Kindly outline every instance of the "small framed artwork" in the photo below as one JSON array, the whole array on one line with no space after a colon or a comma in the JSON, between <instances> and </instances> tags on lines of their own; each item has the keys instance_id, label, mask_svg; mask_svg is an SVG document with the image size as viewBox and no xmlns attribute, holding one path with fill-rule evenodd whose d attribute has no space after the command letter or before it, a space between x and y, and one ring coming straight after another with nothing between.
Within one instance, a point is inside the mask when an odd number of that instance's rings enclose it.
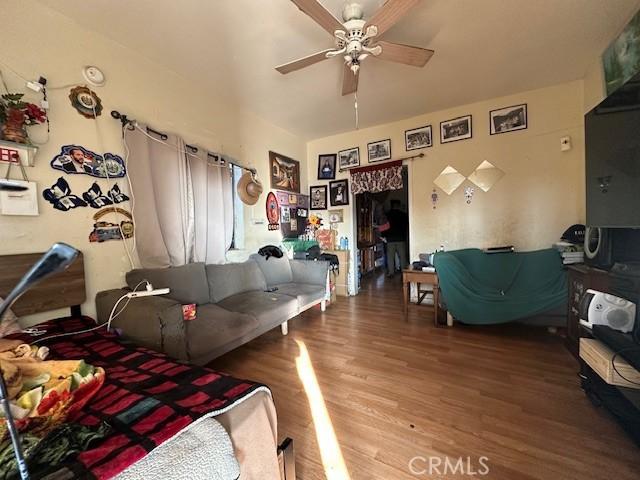
<instances>
[{"instance_id":1,"label":"small framed artwork","mask_svg":"<svg viewBox=\"0 0 640 480\"><path fill-rule=\"evenodd\" d=\"M344 211L343 209L340 209L336 210L329 210L328 212L329 218L329 222L332 223L343 223L344 221Z\"/></svg>"},{"instance_id":2,"label":"small framed artwork","mask_svg":"<svg viewBox=\"0 0 640 480\"><path fill-rule=\"evenodd\" d=\"M432 126L430 125L425 126L405 131L405 147L406 151L415 150L430 147L433 145L432 140Z\"/></svg>"},{"instance_id":3,"label":"small framed artwork","mask_svg":"<svg viewBox=\"0 0 640 480\"><path fill-rule=\"evenodd\" d=\"M345 180L338 180L330 182L329 186L330 206L340 206L349 205L348 180L344 179Z\"/></svg>"},{"instance_id":4,"label":"small framed artwork","mask_svg":"<svg viewBox=\"0 0 640 480\"><path fill-rule=\"evenodd\" d=\"M441 133L441 141L440 139L441 144L472 138L472 115L468 115L445 121L440 123Z\"/></svg>"},{"instance_id":5,"label":"small framed artwork","mask_svg":"<svg viewBox=\"0 0 640 480\"><path fill-rule=\"evenodd\" d=\"M490 111L490 133L491 135L504 133L526 129L528 125L527 114L527 104L521 104Z\"/></svg>"},{"instance_id":6,"label":"small framed artwork","mask_svg":"<svg viewBox=\"0 0 640 480\"><path fill-rule=\"evenodd\" d=\"M337 156L336 154L321 154L318 158L318 174L317 176L318 180L331 180L335 179Z\"/></svg>"},{"instance_id":7,"label":"small framed artwork","mask_svg":"<svg viewBox=\"0 0 640 480\"><path fill-rule=\"evenodd\" d=\"M310 210L323 210L327 209L327 185L319 185L317 186L310 186Z\"/></svg>"},{"instance_id":8,"label":"small framed artwork","mask_svg":"<svg viewBox=\"0 0 640 480\"><path fill-rule=\"evenodd\" d=\"M368 153L368 159L369 163L378 162L391 159L391 143L390 139L389 139L368 143L367 147Z\"/></svg>"},{"instance_id":9,"label":"small framed artwork","mask_svg":"<svg viewBox=\"0 0 640 480\"><path fill-rule=\"evenodd\" d=\"M294 193L300 193L300 167L299 162L283 155L269 151L269 159L271 187L273 189L282 190Z\"/></svg>"},{"instance_id":10,"label":"small framed artwork","mask_svg":"<svg viewBox=\"0 0 640 480\"><path fill-rule=\"evenodd\" d=\"M346 170L351 168L360 166L360 156L359 147L355 147L349 149L343 150L338 152L338 157L339 167L340 171Z\"/></svg>"}]
</instances>

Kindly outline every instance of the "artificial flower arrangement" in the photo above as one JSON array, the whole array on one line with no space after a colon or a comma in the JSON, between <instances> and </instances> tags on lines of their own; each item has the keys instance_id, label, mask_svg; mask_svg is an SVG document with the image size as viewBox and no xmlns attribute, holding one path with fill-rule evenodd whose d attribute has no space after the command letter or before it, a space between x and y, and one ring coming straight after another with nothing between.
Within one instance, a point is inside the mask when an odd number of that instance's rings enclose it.
<instances>
[{"instance_id":1,"label":"artificial flower arrangement","mask_svg":"<svg viewBox=\"0 0 640 480\"><path fill-rule=\"evenodd\" d=\"M322 225L322 218L316 214L311 214L309 217L308 224L314 231L319 229Z\"/></svg>"},{"instance_id":2,"label":"artificial flower arrangement","mask_svg":"<svg viewBox=\"0 0 640 480\"><path fill-rule=\"evenodd\" d=\"M32 125L41 124L45 122L47 118L45 110L35 104L24 101L22 93L8 93L0 96L0 122L2 125L0 132L2 139L19 143L29 143L28 135L25 128Z\"/></svg>"}]
</instances>

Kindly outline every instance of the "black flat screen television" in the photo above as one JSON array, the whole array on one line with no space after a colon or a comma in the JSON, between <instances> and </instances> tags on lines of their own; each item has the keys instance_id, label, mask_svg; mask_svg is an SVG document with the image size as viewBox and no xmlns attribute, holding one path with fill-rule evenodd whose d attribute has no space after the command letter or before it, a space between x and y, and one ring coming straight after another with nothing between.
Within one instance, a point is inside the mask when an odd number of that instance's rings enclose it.
<instances>
[{"instance_id":1,"label":"black flat screen television","mask_svg":"<svg viewBox=\"0 0 640 480\"><path fill-rule=\"evenodd\" d=\"M586 190L587 225L600 227L625 228L640 228L640 74L638 74L604 100L597 106L585 115Z\"/></svg>"}]
</instances>

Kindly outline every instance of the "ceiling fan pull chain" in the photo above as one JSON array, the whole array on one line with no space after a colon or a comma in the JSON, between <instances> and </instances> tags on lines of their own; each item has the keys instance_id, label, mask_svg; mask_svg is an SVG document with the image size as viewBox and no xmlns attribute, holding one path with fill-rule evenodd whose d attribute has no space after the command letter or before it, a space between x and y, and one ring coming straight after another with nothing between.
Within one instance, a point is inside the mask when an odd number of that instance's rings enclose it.
<instances>
[{"instance_id":1,"label":"ceiling fan pull chain","mask_svg":"<svg viewBox=\"0 0 640 480\"><path fill-rule=\"evenodd\" d=\"M354 100L355 116L355 127L357 131L359 128L359 120L358 107L357 92L355 92L354 94L355 102Z\"/></svg>"}]
</instances>

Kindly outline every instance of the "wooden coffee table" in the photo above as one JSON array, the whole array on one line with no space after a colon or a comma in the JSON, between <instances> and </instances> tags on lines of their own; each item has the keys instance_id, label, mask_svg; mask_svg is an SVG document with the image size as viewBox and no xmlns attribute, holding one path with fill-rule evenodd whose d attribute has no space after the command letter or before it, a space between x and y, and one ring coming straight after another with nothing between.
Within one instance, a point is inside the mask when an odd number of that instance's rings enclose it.
<instances>
[{"instance_id":1,"label":"wooden coffee table","mask_svg":"<svg viewBox=\"0 0 640 480\"><path fill-rule=\"evenodd\" d=\"M437 327L439 325L438 321L439 309L439 280L436 272L426 272L418 270L405 269L402 273L403 293L403 301L405 320L408 316L408 306L410 302L410 283L414 282L417 284L418 294L418 300L417 304L421 304L429 290L421 290L420 288L421 284L429 284L433 285L434 308L434 322Z\"/></svg>"}]
</instances>

